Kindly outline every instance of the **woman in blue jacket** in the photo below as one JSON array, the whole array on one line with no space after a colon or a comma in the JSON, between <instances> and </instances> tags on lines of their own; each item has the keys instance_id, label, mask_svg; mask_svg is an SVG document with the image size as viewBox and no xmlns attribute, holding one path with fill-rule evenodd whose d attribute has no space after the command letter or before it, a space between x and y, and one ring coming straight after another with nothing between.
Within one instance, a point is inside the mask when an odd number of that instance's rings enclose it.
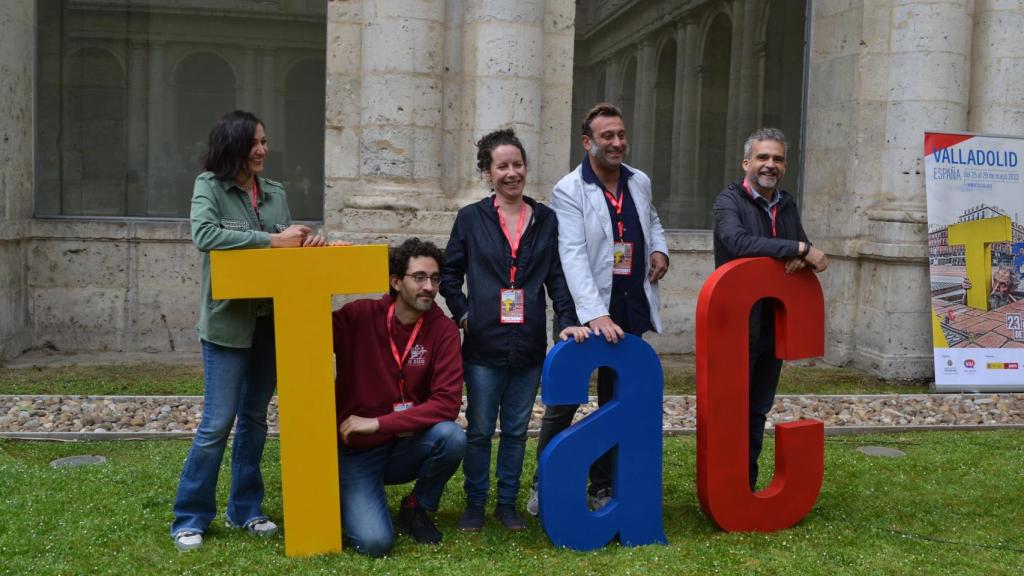
<instances>
[{"instance_id":1,"label":"woman in blue jacket","mask_svg":"<svg viewBox=\"0 0 1024 576\"><path fill-rule=\"evenodd\" d=\"M523 530L526 525L516 509L527 432L547 346L546 293L550 295L563 341L571 337L581 342L589 333L589 329L577 326L574 305L560 265L557 242L557 220L554 211L523 194L527 170L526 150L512 130L498 130L478 140L477 166L494 194L459 210L446 250L440 290L456 322L464 329L463 356L468 402L467 448L463 464L467 505L458 527L473 531L482 528L489 487L491 442L500 413L501 429L496 468L497 488L496 519L509 530ZM464 279L468 287L465 294L462 290Z\"/></svg>"}]
</instances>

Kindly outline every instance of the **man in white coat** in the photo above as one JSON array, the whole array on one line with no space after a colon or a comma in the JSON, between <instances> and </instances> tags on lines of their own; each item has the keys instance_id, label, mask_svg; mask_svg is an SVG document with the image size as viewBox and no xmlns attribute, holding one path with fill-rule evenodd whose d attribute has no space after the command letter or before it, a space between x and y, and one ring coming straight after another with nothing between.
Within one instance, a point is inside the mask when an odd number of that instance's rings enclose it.
<instances>
[{"instance_id":1,"label":"man in white coat","mask_svg":"<svg viewBox=\"0 0 1024 576\"><path fill-rule=\"evenodd\" d=\"M612 104L602 103L593 107L582 124L582 143L588 154L576 169L561 179L553 189L551 205L558 217L560 259L579 320L613 344L628 333L640 336L648 330L661 331L658 282L669 269L668 251L659 217L653 205L650 180L646 174L623 163L629 147L621 111ZM589 493L591 509L603 507L612 497L612 473L615 451L611 449L591 467ZM578 405L547 406L542 422L537 453L538 459L549 441L572 423ZM612 399L616 377L612 370L604 368L598 370L598 401L601 406ZM536 488L526 508L530 513L537 514Z\"/></svg>"}]
</instances>

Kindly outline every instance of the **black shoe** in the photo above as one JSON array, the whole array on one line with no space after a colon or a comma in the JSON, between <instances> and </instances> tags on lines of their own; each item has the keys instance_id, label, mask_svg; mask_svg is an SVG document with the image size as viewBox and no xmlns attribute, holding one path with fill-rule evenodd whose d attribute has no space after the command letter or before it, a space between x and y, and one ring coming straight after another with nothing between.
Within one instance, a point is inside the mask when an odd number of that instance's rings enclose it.
<instances>
[{"instance_id":1,"label":"black shoe","mask_svg":"<svg viewBox=\"0 0 1024 576\"><path fill-rule=\"evenodd\" d=\"M426 510L417 503L414 497L410 495L403 500L398 516L398 524L401 529L413 538L416 542L426 544L436 544L441 542L443 536L438 530L428 515Z\"/></svg>"},{"instance_id":2,"label":"black shoe","mask_svg":"<svg viewBox=\"0 0 1024 576\"><path fill-rule=\"evenodd\" d=\"M507 529L513 531L520 531L526 529L526 525L523 519L517 511L514 504L497 504L494 511L495 518Z\"/></svg>"},{"instance_id":3,"label":"black shoe","mask_svg":"<svg viewBox=\"0 0 1024 576\"><path fill-rule=\"evenodd\" d=\"M484 521L484 507L479 505L467 505L466 509L458 521L458 527L463 530L475 532L482 529Z\"/></svg>"}]
</instances>

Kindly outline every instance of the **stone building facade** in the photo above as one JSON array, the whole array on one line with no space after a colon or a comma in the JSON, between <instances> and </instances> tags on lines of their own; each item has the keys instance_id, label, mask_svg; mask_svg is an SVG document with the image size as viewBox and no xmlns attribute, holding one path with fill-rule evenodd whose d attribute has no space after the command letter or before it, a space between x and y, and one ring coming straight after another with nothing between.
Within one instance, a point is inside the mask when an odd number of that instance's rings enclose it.
<instances>
[{"instance_id":1,"label":"stone building facade","mask_svg":"<svg viewBox=\"0 0 1024 576\"><path fill-rule=\"evenodd\" d=\"M330 235L359 242L389 242L414 233L444 242L456 208L487 192L474 168L474 140L491 129L512 125L523 137L530 156L529 194L545 199L552 184L581 158L577 127L581 111L600 98L618 102L626 112L634 163L654 177L656 201L667 227L673 266L662 287L666 333L649 339L661 353L693 352L693 317L698 289L712 269L708 203L725 182L739 175L740 146L748 131L761 124L779 124L794 140L786 186L798 193L809 235L833 260L822 278L827 300L827 359L891 377L928 375L932 370L927 275L927 237L921 155L924 130L1024 134L1024 101L1019 97L1024 59L1024 11L1017 3L998 0L595 0L575 3L568 0L333 0L327 3L323 226ZM46 150L39 124L46 95L39 92L46 44L37 36L36 2L15 0L0 5L0 208L0 360L29 349L154 351L193 350L198 260L184 220L128 217L41 217L39 188L49 175L38 168ZM319 8L325 0L219 0L207 2L140 0L149 10L204 4L214 19L242 10L252 15ZM258 46L227 59L255 86L236 104L273 109L285 92L274 92L280 73L258 75L271 56ZM123 118L147 113L149 104L129 98ZM72 3L104 9L107 0L81 1ZM179 38L166 38L165 59ZM280 112L270 112L277 126L286 124ZM143 136L126 128L127 143ZM131 182L149 181L137 170ZM137 47L152 58L153 46ZM156 165L136 156L136 165Z\"/></svg>"}]
</instances>

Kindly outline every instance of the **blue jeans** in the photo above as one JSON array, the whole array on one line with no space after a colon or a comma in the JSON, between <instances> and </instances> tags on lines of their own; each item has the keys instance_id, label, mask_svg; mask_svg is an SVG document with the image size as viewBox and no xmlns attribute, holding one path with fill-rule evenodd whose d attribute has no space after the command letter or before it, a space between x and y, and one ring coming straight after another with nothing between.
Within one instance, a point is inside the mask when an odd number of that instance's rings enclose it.
<instances>
[{"instance_id":1,"label":"blue jeans","mask_svg":"<svg viewBox=\"0 0 1024 576\"><path fill-rule=\"evenodd\" d=\"M267 408L274 392L276 381L276 365L273 321L270 317L257 320L251 348L230 348L203 341L204 383L204 404L202 417L181 475L174 505L175 518L171 530L172 535L185 531L204 532L216 515L216 486L223 455L232 426L236 423L232 449L231 484L227 507L227 518L233 524L241 526L250 521L265 518L260 507L264 497L264 486L260 467L267 431Z\"/></svg>"},{"instance_id":2,"label":"blue jeans","mask_svg":"<svg viewBox=\"0 0 1024 576\"><path fill-rule=\"evenodd\" d=\"M496 466L497 488L497 504L513 504L517 501L528 427L540 380L541 366L522 368L495 367L464 363L464 378L467 388L467 446L463 467L467 506L482 506L486 504L489 488L491 447L497 420L500 413L501 431Z\"/></svg>"},{"instance_id":3,"label":"blue jeans","mask_svg":"<svg viewBox=\"0 0 1024 576\"><path fill-rule=\"evenodd\" d=\"M339 476L344 537L347 543L360 553L378 557L388 554L393 544L393 529L384 486L416 481L412 491L422 508L436 512L445 485L457 469L465 451L465 434L459 425L451 421L443 421L413 436L400 438L385 445L363 450L352 450L339 443Z\"/></svg>"}]
</instances>

